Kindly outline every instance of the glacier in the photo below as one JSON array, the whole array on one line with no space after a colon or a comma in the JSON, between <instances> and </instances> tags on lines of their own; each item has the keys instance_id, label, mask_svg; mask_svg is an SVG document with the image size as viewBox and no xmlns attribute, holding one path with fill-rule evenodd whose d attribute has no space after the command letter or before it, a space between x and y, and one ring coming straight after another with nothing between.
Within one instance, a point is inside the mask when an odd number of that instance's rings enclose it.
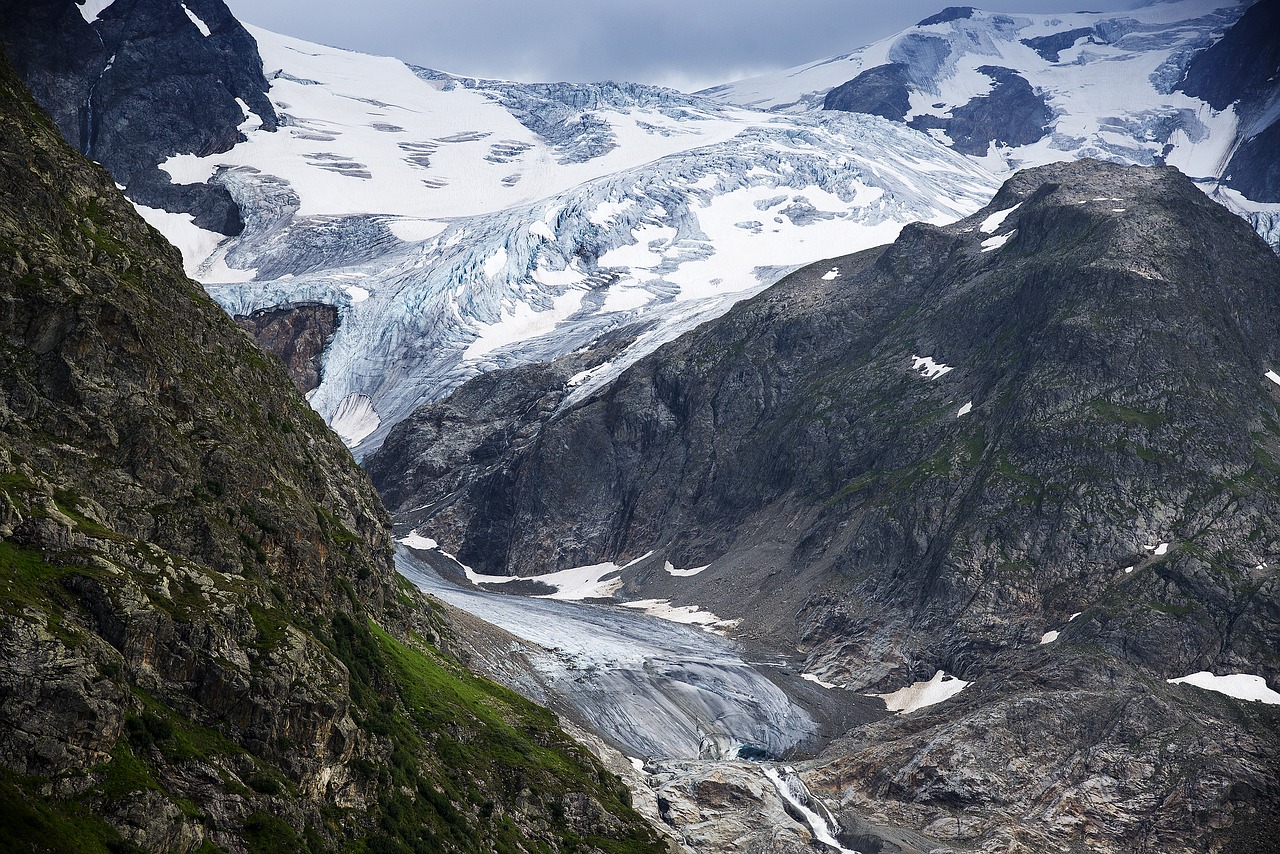
<instances>
[{"instance_id":1,"label":"glacier","mask_svg":"<svg viewBox=\"0 0 1280 854\"><path fill-rule=\"evenodd\" d=\"M360 457L376 448L397 421L481 371L550 359L621 335L631 346L579 382L574 394L585 394L641 356L814 259L884 244L908 221L950 222L979 208L998 186L987 170L924 135L876 117L838 114L783 116L639 84L524 84L453 76L400 62L317 45L253 28L281 126L274 134L257 129L247 108L243 142L220 155L176 155L160 165L176 183L212 182L225 186L240 207L246 228L237 238L203 235L181 216L151 218L184 249L184 260L213 297L233 316L316 301L337 307L341 323L324 356L321 384L308 397Z\"/></svg>"},{"instance_id":2,"label":"glacier","mask_svg":"<svg viewBox=\"0 0 1280 854\"><path fill-rule=\"evenodd\" d=\"M239 205L246 228L234 239L202 231L182 215L146 210L149 220L182 249L187 267L234 316L317 301L339 309L340 326L324 354L320 384L308 397L360 458L377 448L394 425L423 403L439 399L478 372L545 360L621 338L624 351L575 378L570 406L658 347L753 295L801 265L886 243L909 221L949 223L979 208L1008 174L1022 167L1088 156L1144 164L1165 161L1198 178L1206 191L1280 246L1280 204L1262 204L1220 184L1239 124L1233 106L1219 111L1175 88L1192 56L1238 19L1244 5L1221 0L1178 0L1119 13L941 15L849 54L694 94L632 83L520 83L465 77L306 42L252 27L281 127L266 133L245 106L244 142L221 154L173 156L160 165L177 184L221 184ZM1012 80L1014 97L1038 99L1052 117L1034 141L966 153L953 119ZM903 81L904 112L898 119L822 108L827 92L887 63Z\"/></svg>"},{"instance_id":3,"label":"glacier","mask_svg":"<svg viewBox=\"0 0 1280 854\"><path fill-rule=\"evenodd\" d=\"M449 583L416 552L401 545L394 555L398 571L423 591L535 645L529 676L536 683L520 685L521 692L545 702L568 705L577 717L629 755L638 757L723 759L754 751L772 757L782 756L818 732L815 720L755 665L743 659L733 643L708 632L616 606L493 593Z\"/></svg>"}]
</instances>

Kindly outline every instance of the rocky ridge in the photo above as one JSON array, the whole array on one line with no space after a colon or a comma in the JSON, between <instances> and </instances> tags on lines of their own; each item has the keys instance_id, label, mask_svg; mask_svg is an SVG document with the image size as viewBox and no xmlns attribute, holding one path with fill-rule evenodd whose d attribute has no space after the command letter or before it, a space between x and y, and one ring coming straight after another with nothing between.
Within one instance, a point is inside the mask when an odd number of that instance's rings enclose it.
<instances>
[{"instance_id":1,"label":"rocky ridge","mask_svg":"<svg viewBox=\"0 0 1280 854\"><path fill-rule=\"evenodd\" d=\"M105 165L132 201L147 207L192 215L197 226L224 235L236 235L244 228L239 209L225 188L214 184L175 184L158 166L173 154L205 155L225 151L241 141L248 126L274 132L278 123L254 40L220 0L115 0L93 16L72 0L6 0L0 4L0 39L18 71L74 149Z\"/></svg>"},{"instance_id":2,"label":"rocky ridge","mask_svg":"<svg viewBox=\"0 0 1280 854\"><path fill-rule=\"evenodd\" d=\"M1197 671L1256 674L1277 685L1276 466L1277 419L1280 262L1245 224L1212 202L1176 170L1083 162L1031 169L1012 178L986 209L950 227L909 226L892 246L814 265L655 353L582 400L565 390L573 365L491 374L404 421L367 465L395 511L478 572L525 574L654 554L623 572L622 596L659 596L742 619L741 635L802 652L809 672L852 691L887 693L945 672L969 685L944 705L856 728L812 765L812 777L854 826L887 824L922 834L941 846L1059 850L1081 843L1105 850L1180 850L1259 845L1276 826L1277 715L1274 709L1164 682ZM711 567L692 578L672 578L662 563ZM480 399L510 414L492 419L470 405Z\"/></svg>"},{"instance_id":3,"label":"rocky ridge","mask_svg":"<svg viewBox=\"0 0 1280 854\"><path fill-rule=\"evenodd\" d=\"M7 64L0 64L0 417L0 812L0 847L7 851L137 852L391 851L657 851L664 847L630 806L624 787L558 729L551 713L464 671L448 651L453 641L439 609L412 592L392 570L389 521L369 483L338 440L293 391L284 372L186 276L176 250L138 217L106 171L71 151Z\"/></svg>"}]
</instances>

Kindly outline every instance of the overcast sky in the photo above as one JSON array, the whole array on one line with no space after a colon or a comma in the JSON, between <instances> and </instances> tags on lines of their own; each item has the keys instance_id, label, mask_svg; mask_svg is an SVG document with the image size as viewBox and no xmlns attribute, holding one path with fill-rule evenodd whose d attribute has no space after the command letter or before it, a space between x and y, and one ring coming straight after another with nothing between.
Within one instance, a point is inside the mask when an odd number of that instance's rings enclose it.
<instances>
[{"instance_id":1,"label":"overcast sky","mask_svg":"<svg viewBox=\"0 0 1280 854\"><path fill-rule=\"evenodd\" d=\"M850 51L915 23L958 0L542 0L538 2L504 0L224 0L240 20L292 36L359 51L392 56L417 64L458 74L533 82L621 80L659 84L690 91ZM1135 0L996 0L979 6L993 12L1060 12L1080 8L1115 10L1133 7Z\"/></svg>"}]
</instances>

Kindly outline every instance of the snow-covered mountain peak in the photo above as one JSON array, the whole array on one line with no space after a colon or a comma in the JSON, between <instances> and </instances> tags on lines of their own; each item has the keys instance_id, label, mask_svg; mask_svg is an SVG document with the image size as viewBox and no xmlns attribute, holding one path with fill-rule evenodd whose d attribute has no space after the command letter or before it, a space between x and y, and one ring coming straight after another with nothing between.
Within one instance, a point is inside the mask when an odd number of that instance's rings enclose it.
<instances>
[{"instance_id":1,"label":"snow-covered mountain peak","mask_svg":"<svg viewBox=\"0 0 1280 854\"><path fill-rule=\"evenodd\" d=\"M1280 114L1275 55L1276 3L1233 0L1173 0L1113 13L1009 14L956 6L865 48L780 72L709 89L702 94L717 101L795 115L835 111L874 114L922 131L1000 175L1033 166L1088 157L1123 163L1174 165L1233 210L1244 214L1275 245L1280 245L1275 205L1280 202L1280 186L1271 175Z\"/></svg>"},{"instance_id":2,"label":"snow-covered mountain peak","mask_svg":"<svg viewBox=\"0 0 1280 854\"><path fill-rule=\"evenodd\" d=\"M1139 54L1160 53L1155 66L1168 59L1185 61L1190 51L1206 45L1239 17L1249 3L1242 0L1178 0L1152 3L1126 12L1041 14L992 13L971 7L953 7L898 33L842 55L826 58L779 72L717 86L699 93L719 101L775 111L802 112L821 109L826 94L864 71L890 64L900 64L914 89L941 96L978 95L983 85L980 80L957 81L954 91L946 86L948 79L984 64L996 64L1053 78L1049 66L1085 66L1098 62L1130 62ZM1166 91L1181 78L1159 81ZM1131 88L1117 95L1134 95Z\"/></svg>"}]
</instances>

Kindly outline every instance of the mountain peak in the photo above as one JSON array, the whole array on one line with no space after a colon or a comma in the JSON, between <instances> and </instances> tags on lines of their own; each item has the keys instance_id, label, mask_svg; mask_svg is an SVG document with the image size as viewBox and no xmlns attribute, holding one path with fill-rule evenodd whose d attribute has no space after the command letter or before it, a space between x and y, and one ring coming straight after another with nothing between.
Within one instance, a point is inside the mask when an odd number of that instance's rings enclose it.
<instances>
[{"instance_id":1,"label":"mountain peak","mask_svg":"<svg viewBox=\"0 0 1280 854\"><path fill-rule=\"evenodd\" d=\"M1138 731L1182 732L1216 774L1266 788L1249 810L1280 794L1251 770L1238 777L1223 727L1248 742L1266 768L1280 765L1274 742L1225 715L1184 707L1168 687L1152 698L1149 683L1203 671L1280 676L1267 650L1280 628L1272 605L1280 543L1280 501L1273 474L1280 466L1280 261L1256 234L1174 169L1083 161L1029 169L1010 178L985 209L951 225L912 224L889 246L813 264L641 361L576 403L502 390L522 407L518 417L466 422L471 384L399 425L368 466L417 529L479 572L525 574L610 560L624 565L621 596L666 597L739 620L744 635L802 649L806 668L857 692L889 693L948 674L968 684L947 714L885 727L870 742L833 751L832 775L847 770L879 808L898 799L876 784L889 767L956 767L947 792L964 815L983 814L973 835L1010 833L1045 845L1058 815L1094 815L1085 786L1047 804L1010 789L991 795L960 780L975 768L1008 769L1007 748L987 743L983 759L957 763L938 755L970 728L1027 700L1052 708L1070 732L1099 731L1098 708L1139 698L1149 705ZM1084 750L1120 775L1129 760L1129 735L1101 735L1086 745L1059 733L1037 733L1037 774L1066 779ZM1104 806L1097 819L1108 844L1123 850L1146 832L1149 810L1121 820ZM1161 848L1200 832L1180 808L1160 806ZM933 783L902 772L901 821ZM1210 812L1229 811L1231 798L1208 783L1195 794ZM658 570L664 563L708 568L677 583ZM1149 803L1164 804L1165 782L1141 783ZM1099 707L1076 702L1083 689L1099 692ZM513 374L487 380L491 389L521 380Z\"/></svg>"}]
</instances>

